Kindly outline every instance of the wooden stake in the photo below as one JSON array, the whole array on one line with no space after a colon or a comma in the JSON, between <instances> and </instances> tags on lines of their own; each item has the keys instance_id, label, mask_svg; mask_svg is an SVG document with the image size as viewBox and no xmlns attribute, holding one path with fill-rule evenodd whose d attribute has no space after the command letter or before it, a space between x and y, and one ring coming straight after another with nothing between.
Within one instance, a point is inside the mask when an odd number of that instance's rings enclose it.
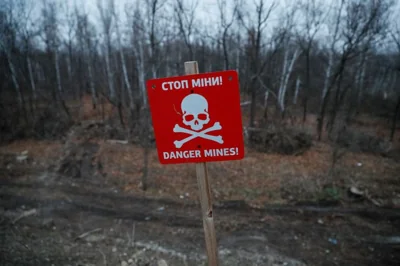
<instances>
[{"instance_id":1,"label":"wooden stake","mask_svg":"<svg viewBox=\"0 0 400 266\"><path fill-rule=\"evenodd\" d=\"M200 201L201 205L206 248L207 252L209 266L218 266L218 258L216 237L213 216L211 191L208 176L207 166L206 163L196 163L196 172L197 180L199 188ZM198 65L197 61L190 61L185 63L185 75L195 74L199 73Z\"/></svg>"}]
</instances>

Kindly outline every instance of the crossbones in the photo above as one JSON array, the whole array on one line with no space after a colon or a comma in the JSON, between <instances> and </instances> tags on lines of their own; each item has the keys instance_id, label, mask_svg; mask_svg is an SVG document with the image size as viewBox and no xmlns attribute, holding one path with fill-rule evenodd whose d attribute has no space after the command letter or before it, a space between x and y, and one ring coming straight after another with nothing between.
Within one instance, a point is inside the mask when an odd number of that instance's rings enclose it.
<instances>
[{"instance_id":1,"label":"crossbones","mask_svg":"<svg viewBox=\"0 0 400 266\"><path fill-rule=\"evenodd\" d=\"M173 132L178 133L184 133L192 135L180 141L178 140L174 141L175 147L177 148L181 148L184 143L189 142L189 141L198 137L200 137L204 139L206 139L222 144L223 142L222 136L214 136L206 134L207 133L214 131L221 130L222 128L219 122L215 122L213 126L203 130L203 131L198 132L183 128L176 124L173 130Z\"/></svg>"}]
</instances>

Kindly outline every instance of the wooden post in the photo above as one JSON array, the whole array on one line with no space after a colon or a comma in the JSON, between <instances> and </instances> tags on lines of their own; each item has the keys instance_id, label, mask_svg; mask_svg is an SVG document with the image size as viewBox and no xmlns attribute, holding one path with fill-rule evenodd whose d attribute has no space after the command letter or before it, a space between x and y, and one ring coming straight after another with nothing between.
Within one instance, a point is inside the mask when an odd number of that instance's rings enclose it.
<instances>
[{"instance_id":1,"label":"wooden post","mask_svg":"<svg viewBox=\"0 0 400 266\"><path fill-rule=\"evenodd\" d=\"M206 163L196 163L196 173L199 190L200 199L202 214L206 248L207 252L209 266L218 266L218 258L216 237L213 216L212 203L212 199L210 185L208 175L207 167ZM185 63L185 75L195 74L199 73L197 61L190 61Z\"/></svg>"}]
</instances>

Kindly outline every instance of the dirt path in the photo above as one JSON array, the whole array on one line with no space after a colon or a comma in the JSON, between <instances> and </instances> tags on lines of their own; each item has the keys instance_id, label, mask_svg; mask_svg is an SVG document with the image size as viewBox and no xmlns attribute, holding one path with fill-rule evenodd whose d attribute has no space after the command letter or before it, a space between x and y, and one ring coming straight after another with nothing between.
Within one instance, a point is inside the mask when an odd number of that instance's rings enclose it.
<instances>
[{"instance_id":1,"label":"dirt path","mask_svg":"<svg viewBox=\"0 0 400 266\"><path fill-rule=\"evenodd\" d=\"M124 193L115 189L99 185L99 180L93 181L81 179L62 178L50 172L44 172L39 175L33 175L10 179L1 179L0 199L1 213L1 265L128 265L166 265L204 265L205 255L202 226L199 212L200 208L195 202L185 199L179 201L149 198ZM327 208L312 206L268 206L262 209L254 209L239 201L231 202L217 202L215 208L215 217L220 257L222 265L399 265L400 259L396 238L382 238L386 236L395 236L399 234L400 210L374 208L362 209ZM33 209L37 210L35 214L21 218L21 214Z\"/></svg>"}]
</instances>

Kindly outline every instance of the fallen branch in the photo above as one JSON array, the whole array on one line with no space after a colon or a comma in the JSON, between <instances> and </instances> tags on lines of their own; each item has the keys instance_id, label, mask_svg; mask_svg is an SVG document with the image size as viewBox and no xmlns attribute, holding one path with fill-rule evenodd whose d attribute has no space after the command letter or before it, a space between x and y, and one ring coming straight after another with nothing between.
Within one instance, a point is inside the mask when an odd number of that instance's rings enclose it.
<instances>
[{"instance_id":1,"label":"fallen branch","mask_svg":"<svg viewBox=\"0 0 400 266\"><path fill-rule=\"evenodd\" d=\"M270 129L264 128L259 128L249 127L245 127L245 130L255 132L266 132L270 131Z\"/></svg>"},{"instance_id":2,"label":"fallen branch","mask_svg":"<svg viewBox=\"0 0 400 266\"><path fill-rule=\"evenodd\" d=\"M104 266L107 266L107 262L106 255L100 250L99 249L99 254L100 252L103 258L103 262Z\"/></svg>"},{"instance_id":3,"label":"fallen branch","mask_svg":"<svg viewBox=\"0 0 400 266\"><path fill-rule=\"evenodd\" d=\"M133 223L132 228L132 238L133 244L135 241L135 230L136 226L135 228L135 223Z\"/></svg>"},{"instance_id":4,"label":"fallen branch","mask_svg":"<svg viewBox=\"0 0 400 266\"><path fill-rule=\"evenodd\" d=\"M129 238L129 233L128 235L129 243L128 241L128 246L133 247L135 242L135 223L133 223L132 228L131 236Z\"/></svg>"},{"instance_id":5,"label":"fallen branch","mask_svg":"<svg viewBox=\"0 0 400 266\"><path fill-rule=\"evenodd\" d=\"M364 191L359 190L357 187L352 186L350 189L350 192L354 195L368 200L373 204L378 207L382 207L383 205L383 204L382 200L376 199L373 198L370 194L368 190Z\"/></svg>"},{"instance_id":6,"label":"fallen branch","mask_svg":"<svg viewBox=\"0 0 400 266\"><path fill-rule=\"evenodd\" d=\"M128 144L128 140L107 140L108 143L115 144L122 144L124 145Z\"/></svg>"},{"instance_id":7,"label":"fallen branch","mask_svg":"<svg viewBox=\"0 0 400 266\"><path fill-rule=\"evenodd\" d=\"M251 104L251 101L248 101L240 103L240 105L241 107L246 106Z\"/></svg>"},{"instance_id":8,"label":"fallen branch","mask_svg":"<svg viewBox=\"0 0 400 266\"><path fill-rule=\"evenodd\" d=\"M368 238L364 241L371 243L379 244L394 245L400 245L400 237L398 236L372 236Z\"/></svg>"},{"instance_id":9,"label":"fallen branch","mask_svg":"<svg viewBox=\"0 0 400 266\"><path fill-rule=\"evenodd\" d=\"M148 250L157 251L155 252L166 254L172 256L177 257L183 260L187 260L189 258L188 257L193 259L200 260L204 259L202 255L198 254L193 255L189 254L185 254L178 251L161 246L152 242L148 242L146 243L144 242L140 241L136 242L135 246L139 247L144 248L143 251ZM137 254L141 254L140 250Z\"/></svg>"},{"instance_id":10,"label":"fallen branch","mask_svg":"<svg viewBox=\"0 0 400 266\"><path fill-rule=\"evenodd\" d=\"M89 235L102 230L102 228L96 228L96 229L86 232L82 234L75 238L75 240L82 239L88 236L89 236Z\"/></svg>"},{"instance_id":11,"label":"fallen branch","mask_svg":"<svg viewBox=\"0 0 400 266\"><path fill-rule=\"evenodd\" d=\"M14 224L20 220L25 217L31 216L37 214L37 210L35 209L30 209L32 210L25 211L19 216L15 219L14 219L12 223Z\"/></svg>"},{"instance_id":12,"label":"fallen branch","mask_svg":"<svg viewBox=\"0 0 400 266\"><path fill-rule=\"evenodd\" d=\"M383 202L382 201L378 199L374 199L371 195L367 189L364 194L366 199L368 200L376 206L378 207L382 207L383 206Z\"/></svg>"}]
</instances>

